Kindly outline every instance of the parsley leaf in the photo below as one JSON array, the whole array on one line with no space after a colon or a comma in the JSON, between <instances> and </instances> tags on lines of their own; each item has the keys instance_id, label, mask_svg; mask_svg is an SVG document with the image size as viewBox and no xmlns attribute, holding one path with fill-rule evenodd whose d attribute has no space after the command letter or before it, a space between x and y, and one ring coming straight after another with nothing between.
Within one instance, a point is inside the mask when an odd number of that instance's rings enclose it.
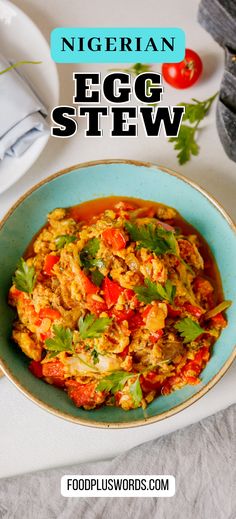
<instances>
[{"instance_id":1,"label":"parsley leaf","mask_svg":"<svg viewBox=\"0 0 236 519\"><path fill-rule=\"evenodd\" d=\"M13 282L18 290L28 293L32 293L36 282L36 274L34 266L29 266L26 261L22 258L21 257L18 263L17 268L17 269L13 278Z\"/></svg>"},{"instance_id":2,"label":"parsley leaf","mask_svg":"<svg viewBox=\"0 0 236 519\"><path fill-rule=\"evenodd\" d=\"M64 328L63 326L59 325L54 325L53 328L54 337L46 340L45 342L47 350L51 351L51 357L56 355L61 352L66 351L73 351L72 340L73 337L72 332L69 328Z\"/></svg>"},{"instance_id":3,"label":"parsley leaf","mask_svg":"<svg viewBox=\"0 0 236 519\"><path fill-rule=\"evenodd\" d=\"M115 371L101 380L97 386L95 391L111 391L113 394L120 390L122 390L126 382L131 378L135 376L135 374L134 373L130 373L123 371Z\"/></svg>"},{"instance_id":4,"label":"parsley leaf","mask_svg":"<svg viewBox=\"0 0 236 519\"><path fill-rule=\"evenodd\" d=\"M84 317L86 318L80 317L80 318L78 322L79 330L81 338L83 339L100 337L100 336L112 322L112 319L106 317L96 318L96 316L92 314L88 314Z\"/></svg>"},{"instance_id":5,"label":"parsley leaf","mask_svg":"<svg viewBox=\"0 0 236 519\"><path fill-rule=\"evenodd\" d=\"M172 231L168 231L159 226L157 226L154 224L145 224L141 226L138 226L130 222L126 222L125 227L129 234L132 240L138 242L138 248L144 247L154 252L155 254L160 255L167 253L177 254L177 244L176 239Z\"/></svg>"},{"instance_id":6,"label":"parsley leaf","mask_svg":"<svg viewBox=\"0 0 236 519\"><path fill-rule=\"evenodd\" d=\"M96 349L93 349L91 352L92 360L93 358L93 363L94 365L98 363L99 361L99 354Z\"/></svg>"},{"instance_id":7,"label":"parsley leaf","mask_svg":"<svg viewBox=\"0 0 236 519\"><path fill-rule=\"evenodd\" d=\"M97 253L100 247L100 242L98 238L93 238L89 240L81 251L79 256L81 265L86 268L89 269L92 267L96 267L101 268L105 265L104 264L103 260L96 258Z\"/></svg>"},{"instance_id":8,"label":"parsley leaf","mask_svg":"<svg viewBox=\"0 0 236 519\"><path fill-rule=\"evenodd\" d=\"M136 381L132 384L130 386L130 393L132 397L135 407L138 407L143 397L142 391L139 379L139 377L137 377Z\"/></svg>"},{"instance_id":9,"label":"parsley leaf","mask_svg":"<svg viewBox=\"0 0 236 519\"><path fill-rule=\"evenodd\" d=\"M176 287L172 284L170 280L167 280L166 284L162 285L159 283L152 282L148 279L144 279L144 285L134 287L134 290L138 297L139 301L143 302L147 304L155 300L165 300L169 302L169 303L173 303L173 301L176 291Z\"/></svg>"},{"instance_id":10,"label":"parsley leaf","mask_svg":"<svg viewBox=\"0 0 236 519\"><path fill-rule=\"evenodd\" d=\"M189 121L192 126L184 124L182 124L179 131L178 136L169 138L169 142L175 142L174 149L179 150L177 157L180 165L184 164L190 160L192 155L199 155L199 146L196 141L196 136L198 129L200 123L208 113L213 102L218 94L218 92L212 96L204 101L200 101L196 99L192 99L193 103L180 103L179 105L185 107L185 113L183 116L183 121Z\"/></svg>"},{"instance_id":11,"label":"parsley leaf","mask_svg":"<svg viewBox=\"0 0 236 519\"><path fill-rule=\"evenodd\" d=\"M76 240L76 236L72 235L59 235L61 236L57 236L55 240L57 250L62 248L66 245L70 243L75 241Z\"/></svg>"},{"instance_id":12,"label":"parsley leaf","mask_svg":"<svg viewBox=\"0 0 236 519\"><path fill-rule=\"evenodd\" d=\"M175 142L174 149L180 150L177 155L178 160L180 165L182 165L189 161L192 155L198 155L199 151L199 147L195 139L196 128L185 125L181 125L178 136L176 137L171 137L168 142Z\"/></svg>"},{"instance_id":13,"label":"parsley leaf","mask_svg":"<svg viewBox=\"0 0 236 519\"><path fill-rule=\"evenodd\" d=\"M207 333L198 323L187 317L183 319L176 323L174 327L178 330L182 338L184 338L184 343L187 343L193 341L202 334Z\"/></svg>"}]
</instances>

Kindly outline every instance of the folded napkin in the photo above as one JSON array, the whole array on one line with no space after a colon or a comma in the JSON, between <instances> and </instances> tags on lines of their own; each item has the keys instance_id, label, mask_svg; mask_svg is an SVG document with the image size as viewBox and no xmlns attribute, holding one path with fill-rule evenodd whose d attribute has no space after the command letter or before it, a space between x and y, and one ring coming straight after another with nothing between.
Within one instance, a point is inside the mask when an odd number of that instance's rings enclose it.
<instances>
[{"instance_id":1,"label":"folded napkin","mask_svg":"<svg viewBox=\"0 0 236 519\"><path fill-rule=\"evenodd\" d=\"M236 404L193 425L152 441L140 445L109 461L82 464L13 477L0 480L0 519L81 519L145 519L169 519L173 517L177 519L236 519L236 440L235 436L236 422ZM60 478L66 474L113 474L153 474L174 475L176 479L176 495L170 498L65 498L60 495ZM120 430L120 434L125 435L125 430Z\"/></svg>"},{"instance_id":2,"label":"folded napkin","mask_svg":"<svg viewBox=\"0 0 236 519\"><path fill-rule=\"evenodd\" d=\"M49 128L45 120L47 113L46 108L26 80L20 74L17 69L13 69L0 75L0 161L7 155L17 157L21 156L38 138L49 133ZM7 60L0 55L0 71L4 70L11 65Z\"/></svg>"}]
</instances>

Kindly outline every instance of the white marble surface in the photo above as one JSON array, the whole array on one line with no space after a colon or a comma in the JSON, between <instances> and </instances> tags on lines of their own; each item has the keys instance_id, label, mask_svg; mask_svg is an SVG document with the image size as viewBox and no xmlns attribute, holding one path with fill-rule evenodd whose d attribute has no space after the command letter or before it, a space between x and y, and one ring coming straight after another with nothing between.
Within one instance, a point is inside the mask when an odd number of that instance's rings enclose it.
<instances>
[{"instance_id":1,"label":"white marble surface","mask_svg":"<svg viewBox=\"0 0 236 519\"><path fill-rule=\"evenodd\" d=\"M28 400L5 378L0 380L0 414L1 418L0 435L0 477L56 466L84 461L109 458L135 445L185 426L229 405L235 401L234 388L236 365L234 364L219 383L211 391L195 404L177 415L158 423L129 430L102 430L79 426L59 419L42 410ZM170 143L163 137L158 139L145 137L141 129L137 138L129 139L111 139L108 135L108 122L104 127L104 139L95 138L91 141L84 137L82 125L79 134L68 140L51 139L40 158L22 179L0 197L0 218L21 195L38 181L59 170L79 162L109 158L125 158L157 162L182 173L199 183L221 202L232 217L236 218L235 196L236 192L236 164L230 161L225 155L216 132L213 112L204 123L199 139L201 150L199 157L195 158L184 167L178 165L175 154ZM59 26L179 26L186 31L187 46L198 51L203 59L205 71L201 82L197 86L182 92L166 87L164 97L165 103L171 105L194 97L205 99L214 93L219 87L222 71L223 53L206 32L197 24L196 17L198 0L165 0L164 5L161 0L120 0L116 3L109 0L88 2L80 0L15 0L15 4L22 8L38 25L48 39L52 28ZM61 85L61 104L72 104L72 70L100 70L105 73L106 66L59 65ZM19 38L25 37L19 34Z\"/></svg>"}]
</instances>

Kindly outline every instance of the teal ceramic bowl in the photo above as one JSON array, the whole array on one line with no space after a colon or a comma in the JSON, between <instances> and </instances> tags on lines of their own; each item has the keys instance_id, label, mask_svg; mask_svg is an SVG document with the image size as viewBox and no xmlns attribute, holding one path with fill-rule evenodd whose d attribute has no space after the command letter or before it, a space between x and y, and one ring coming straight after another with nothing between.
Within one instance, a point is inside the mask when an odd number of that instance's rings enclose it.
<instances>
[{"instance_id":1,"label":"teal ceramic bowl","mask_svg":"<svg viewBox=\"0 0 236 519\"><path fill-rule=\"evenodd\" d=\"M236 247L236 230L234 224L218 203L199 187L180 175L148 163L117 160L81 164L52 176L36 186L20 199L4 218L0 230L0 366L9 379L27 396L37 404L58 416L76 423L97 427L131 427L154 422L173 415L191 404L202 396L223 376L235 357L235 319L236 297L235 267ZM14 313L7 303L7 296L16 264L34 235L45 222L47 213L56 207L70 206L89 200L110 195L127 196L156 201L175 207L187 221L197 228L210 245L220 270L224 289L225 298L233 301L233 306L227 311L228 326L223 332L214 347L212 357L201 375L201 383L196 386L187 386L167 396L160 396L152 402L145 411L141 409L126 411L119 408L105 407L89 411L75 407L72 402L63 391L47 384L33 376L28 369L28 359L11 340L11 330Z\"/></svg>"}]
</instances>

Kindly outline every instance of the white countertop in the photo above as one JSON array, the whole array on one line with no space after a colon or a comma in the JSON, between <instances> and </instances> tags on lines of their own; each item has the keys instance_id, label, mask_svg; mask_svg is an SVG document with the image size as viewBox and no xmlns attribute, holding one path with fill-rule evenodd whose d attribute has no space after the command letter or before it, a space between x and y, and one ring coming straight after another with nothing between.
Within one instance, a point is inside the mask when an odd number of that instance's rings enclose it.
<instances>
[{"instance_id":1,"label":"white countertop","mask_svg":"<svg viewBox=\"0 0 236 519\"><path fill-rule=\"evenodd\" d=\"M107 430L84 427L67 422L43 411L21 394L5 377L0 380L0 415L1 419L0 434L0 477L46 468L92 460L108 459L121 452L138 444L185 426L232 404L235 400L234 384L236 373L236 364L233 365L219 383L199 401L175 416L154 424L128 430ZM137 138L111 139L108 135L107 127L104 128L104 138L84 138L82 126L79 133L69 139L52 139L38 160L21 180L0 196L0 218L21 195L38 181L59 170L83 161L111 158L123 158L157 162L182 173L197 182L217 198L233 218L236 219L235 195L236 191L236 164L228 159L223 150L215 128L214 111L204 122L199 141L201 148L200 155L183 167L179 166L171 144L164 137L146 139L141 129ZM207 33L197 24L196 17L198 0L152 0L121 0L117 3L107 0L88 2L80 0L15 0L15 4L24 10L38 25L47 38L54 27L61 26L112 26L182 27L186 32L187 46L196 50L202 56L205 68L204 76L197 86L185 91L178 91L165 86L164 101L170 105L196 97L203 100L218 90L222 74L223 52ZM106 65L97 66L59 65L61 85L61 104L72 104L72 71L77 70L97 70L106 71ZM19 34L19 38L25 37Z\"/></svg>"}]
</instances>

